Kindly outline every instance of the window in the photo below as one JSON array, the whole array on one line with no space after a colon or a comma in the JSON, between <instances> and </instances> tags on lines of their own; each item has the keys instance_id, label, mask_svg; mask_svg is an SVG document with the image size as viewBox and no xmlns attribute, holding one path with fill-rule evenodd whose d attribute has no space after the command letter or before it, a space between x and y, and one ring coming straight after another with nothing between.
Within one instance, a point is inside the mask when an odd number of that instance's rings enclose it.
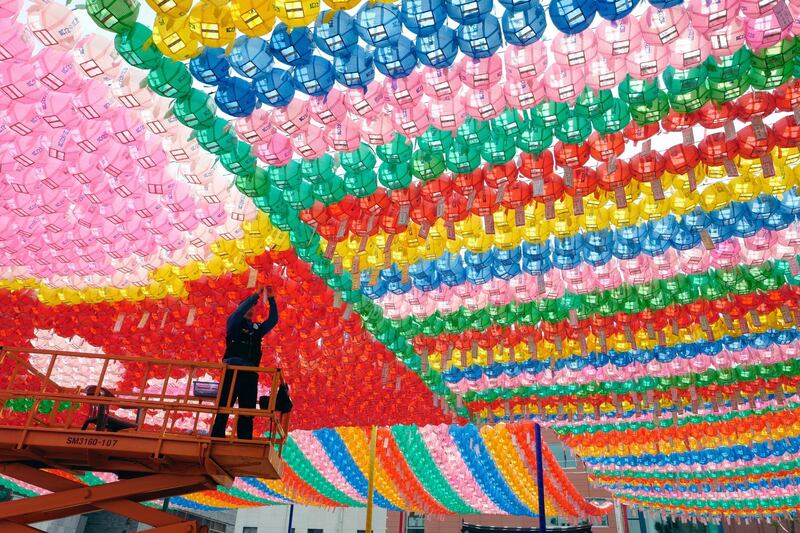
<instances>
[{"instance_id":1,"label":"window","mask_svg":"<svg viewBox=\"0 0 800 533\"><path fill-rule=\"evenodd\" d=\"M577 460L571 448L560 442L555 442L551 443L547 443L556 460L561 467L567 469L573 469L577 468Z\"/></svg>"},{"instance_id":2,"label":"window","mask_svg":"<svg viewBox=\"0 0 800 533\"><path fill-rule=\"evenodd\" d=\"M258 528L256 527L250 526L246 526L242 528L242 533L258 533Z\"/></svg>"},{"instance_id":3,"label":"window","mask_svg":"<svg viewBox=\"0 0 800 533\"><path fill-rule=\"evenodd\" d=\"M323 529L319 529L309 528L308 530L307 528L307 533L324 533Z\"/></svg>"},{"instance_id":4,"label":"window","mask_svg":"<svg viewBox=\"0 0 800 533\"><path fill-rule=\"evenodd\" d=\"M410 513L407 515L406 528L406 533L424 533L425 518L424 514Z\"/></svg>"}]
</instances>

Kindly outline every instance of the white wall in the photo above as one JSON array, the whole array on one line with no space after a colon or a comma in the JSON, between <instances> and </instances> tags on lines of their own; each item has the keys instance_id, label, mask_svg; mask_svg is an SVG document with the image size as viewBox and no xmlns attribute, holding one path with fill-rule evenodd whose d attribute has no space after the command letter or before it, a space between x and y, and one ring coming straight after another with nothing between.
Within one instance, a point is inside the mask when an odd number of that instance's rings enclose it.
<instances>
[{"instance_id":1,"label":"white wall","mask_svg":"<svg viewBox=\"0 0 800 533\"><path fill-rule=\"evenodd\" d=\"M365 528L366 508L339 508L331 510L321 508L300 506L296 505L294 509L293 522L292 526L296 533L308 533L308 529L322 529L324 533L354 533ZM268 506L264 507L238 510L234 533L242 533L243 527L257 527L257 533L288 533L289 505L285 506ZM374 533L386 533L386 510L375 507L373 511L373 524L372 529Z\"/></svg>"}]
</instances>

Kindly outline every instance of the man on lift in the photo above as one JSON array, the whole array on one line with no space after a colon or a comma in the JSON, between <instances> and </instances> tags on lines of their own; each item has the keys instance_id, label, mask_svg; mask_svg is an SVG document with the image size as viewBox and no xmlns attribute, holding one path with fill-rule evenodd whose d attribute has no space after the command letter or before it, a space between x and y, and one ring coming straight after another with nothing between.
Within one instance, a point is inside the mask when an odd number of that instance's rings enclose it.
<instances>
[{"instance_id":1,"label":"man on lift","mask_svg":"<svg viewBox=\"0 0 800 533\"><path fill-rule=\"evenodd\" d=\"M278 321L278 311L272 287L267 286L243 301L227 320L226 349L222 362L229 365L259 367L262 356L261 343L264 336L274 328ZM225 374L220 395L220 407L230 407L238 399L239 408L256 409L258 391L258 373L240 370L234 383L234 370L228 369ZM237 438L242 439L252 439L253 429L253 416L237 416ZM262 323L253 322L253 310L260 297L269 303L269 313L267 319ZM229 414L220 413L215 418L211 434L212 437L224 437Z\"/></svg>"}]
</instances>

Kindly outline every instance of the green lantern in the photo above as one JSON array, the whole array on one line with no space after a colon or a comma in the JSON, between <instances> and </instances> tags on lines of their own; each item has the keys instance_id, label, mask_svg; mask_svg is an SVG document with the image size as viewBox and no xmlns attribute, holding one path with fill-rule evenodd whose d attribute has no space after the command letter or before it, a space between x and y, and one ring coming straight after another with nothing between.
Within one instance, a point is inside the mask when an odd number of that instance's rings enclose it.
<instances>
[{"instance_id":1,"label":"green lantern","mask_svg":"<svg viewBox=\"0 0 800 533\"><path fill-rule=\"evenodd\" d=\"M345 174L344 181L345 192L358 198L362 198L374 193L377 188L377 177L374 171L370 169L361 171L349 171Z\"/></svg>"},{"instance_id":2,"label":"green lantern","mask_svg":"<svg viewBox=\"0 0 800 533\"><path fill-rule=\"evenodd\" d=\"M491 133L488 123L477 120L471 117L467 117L465 121L456 131L456 136L459 141L468 145L480 146L488 139Z\"/></svg>"},{"instance_id":3,"label":"green lantern","mask_svg":"<svg viewBox=\"0 0 800 533\"><path fill-rule=\"evenodd\" d=\"M668 97L672 108L675 112L686 114L691 113L699 109L709 101L710 95L707 85L703 84L692 90L682 93L669 93Z\"/></svg>"},{"instance_id":4,"label":"green lantern","mask_svg":"<svg viewBox=\"0 0 800 533\"><path fill-rule=\"evenodd\" d=\"M577 144L586 141L592 130L592 124L588 117L577 114L570 114L566 120L559 121L552 129L557 139L568 144Z\"/></svg>"},{"instance_id":5,"label":"green lantern","mask_svg":"<svg viewBox=\"0 0 800 533\"><path fill-rule=\"evenodd\" d=\"M506 108L499 116L489 121L491 126L492 131L509 136L514 136L520 133L523 122L519 111L515 109Z\"/></svg>"},{"instance_id":6,"label":"green lantern","mask_svg":"<svg viewBox=\"0 0 800 533\"><path fill-rule=\"evenodd\" d=\"M719 57L710 56L705 62L708 79L712 81L720 82L739 78L750 70L751 66L751 55L748 48L742 47L735 53L729 56Z\"/></svg>"},{"instance_id":7,"label":"green lantern","mask_svg":"<svg viewBox=\"0 0 800 533\"><path fill-rule=\"evenodd\" d=\"M470 146L457 140L450 147L446 154L446 165L449 171L461 174L472 172L481 164L481 151L478 147Z\"/></svg>"},{"instance_id":8,"label":"green lantern","mask_svg":"<svg viewBox=\"0 0 800 533\"><path fill-rule=\"evenodd\" d=\"M568 104L550 101L546 101L533 109L533 115L539 118L544 126L548 128L555 126L558 123L567 120L570 114Z\"/></svg>"},{"instance_id":9,"label":"green lantern","mask_svg":"<svg viewBox=\"0 0 800 533\"><path fill-rule=\"evenodd\" d=\"M667 95L662 91L658 91L656 98L651 101L650 104L630 104L629 109L631 118L639 124L643 125L658 122L668 114L670 110L669 101Z\"/></svg>"},{"instance_id":10,"label":"green lantern","mask_svg":"<svg viewBox=\"0 0 800 533\"><path fill-rule=\"evenodd\" d=\"M639 80L627 75L619 87L619 95L624 101L630 105L648 105L658 98L661 91L659 90L657 81Z\"/></svg>"},{"instance_id":11,"label":"green lantern","mask_svg":"<svg viewBox=\"0 0 800 533\"><path fill-rule=\"evenodd\" d=\"M396 134L392 141L384 145L381 145L376 148L377 154L384 162L391 163L407 163L411 160L412 154L412 149L406 138L399 134Z\"/></svg>"},{"instance_id":12,"label":"green lantern","mask_svg":"<svg viewBox=\"0 0 800 533\"><path fill-rule=\"evenodd\" d=\"M268 185L266 194L254 199L255 206L264 212L269 213L274 212L276 207L284 205L281 191L275 187Z\"/></svg>"},{"instance_id":13,"label":"green lantern","mask_svg":"<svg viewBox=\"0 0 800 533\"><path fill-rule=\"evenodd\" d=\"M412 159L412 166L411 170L413 175L419 179L425 181L429 181L438 178L445 170L445 163L442 156L422 150L418 150L414 155Z\"/></svg>"},{"instance_id":14,"label":"green lantern","mask_svg":"<svg viewBox=\"0 0 800 533\"><path fill-rule=\"evenodd\" d=\"M319 158L311 160L303 160L300 164L300 171L302 178L313 185L326 180L330 176L334 175L334 159L330 154L326 153Z\"/></svg>"},{"instance_id":15,"label":"green lantern","mask_svg":"<svg viewBox=\"0 0 800 533\"><path fill-rule=\"evenodd\" d=\"M789 81L792 76L794 69L794 63L787 63L784 66L765 70L754 68L750 69L750 82L753 88L757 90L770 90L778 87Z\"/></svg>"},{"instance_id":16,"label":"green lantern","mask_svg":"<svg viewBox=\"0 0 800 533\"><path fill-rule=\"evenodd\" d=\"M527 153L538 154L549 148L552 144L554 135L552 128L546 127L543 120L536 115L523 124L520 135L517 137L516 142L518 148Z\"/></svg>"},{"instance_id":17,"label":"green lantern","mask_svg":"<svg viewBox=\"0 0 800 533\"><path fill-rule=\"evenodd\" d=\"M269 179L265 170L257 167L254 173L246 175L238 175L235 179L235 185L242 193L249 197L264 197L269 193L270 187Z\"/></svg>"},{"instance_id":18,"label":"green lantern","mask_svg":"<svg viewBox=\"0 0 800 533\"><path fill-rule=\"evenodd\" d=\"M412 180L412 176L410 166L405 163L382 163L379 168L378 179L383 186L390 190L396 190L405 188L409 186Z\"/></svg>"},{"instance_id":19,"label":"green lantern","mask_svg":"<svg viewBox=\"0 0 800 533\"><path fill-rule=\"evenodd\" d=\"M118 34L130 31L133 27L138 16L140 5L134 0L87 0L86 5L86 9L88 14L99 27Z\"/></svg>"},{"instance_id":20,"label":"green lantern","mask_svg":"<svg viewBox=\"0 0 800 533\"><path fill-rule=\"evenodd\" d=\"M300 171L300 165L297 161L291 160L287 165L280 167L271 166L268 171L271 183L276 187L283 190L299 188L302 178Z\"/></svg>"},{"instance_id":21,"label":"green lantern","mask_svg":"<svg viewBox=\"0 0 800 533\"><path fill-rule=\"evenodd\" d=\"M347 195L342 181L338 176L334 175L327 180L314 185L313 192L315 198L326 205L329 205L340 201Z\"/></svg>"},{"instance_id":22,"label":"green lantern","mask_svg":"<svg viewBox=\"0 0 800 533\"><path fill-rule=\"evenodd\" d=\"M273 225L284 231L290 231L292 228L292 221L296 220L299 215L297 211L287 206L286 209L283 213L274 212L270 214L270 219Z\"/></svg>"},{"instance_id":23,"label":"green lantern","mask_svg":"<svg viewBox=\"0 0 800 533\"><path fill-rule=\"evenodd\" d=\"M283 195L283 199L294 209L300 211L311 208L314 204L313 186L309 183L305 181L301 181L298 187L284 190Z\"/></svg>"},{"instance_id":24,"label":"green lantern","mask_svg":"<svg viewBox=\"0 0 800 533\"><path fill-rule=\"evenodd\" d=\"M213 122L213 126L202 130L197 133L197 141L204 149L213 154L218 155L232 150L236 143L236 137L230 130L230 126L227 121L217 117Z\"/></svg>"},{"instance_id":25,"label":"green lantern","mask_svg":"<svg viewBox=\"0 0 800 533\"><path fill-rule=\"evenodd\" d=\"M669 65L665 70L662 76L666 91L670 94L676 93L681 94L694 90L703 85L708 76L707 70L704 63L696 67L684 70L678 70Z\"/></svg>"},{"instance_id":26,"label":"green lantern","mask_svg":"<svg viewBox=\"0 0 800 533\"><path fill-rule=\"evenodd\" d=\"M347 170L353 172L360 172L374 169L377 160L375 154L370 146L362 142L357 149L351 152L340 153L339 160L342 166Z\"/></svg>"},{"instance_id":27,"label":"green lantern","mask_svg":"<svg viewBox=\"0 0 800 533\"><path fill-rule=\"evenodd\" d=\"M748 73L741 78L724 81L714 81L709 78L708 81L710 99L718 103L722 103L732 101L738 98L746 92L750 87L750 79Z\"/></svg>"},{"instance_id":28,"label":"green lantern","mask_svg":"<svg viewBox=\"0 0 800 533\"><path fill-rule=\"evenodd\" d=\"M593 118L607 110L613 103L614 98L610 90L602 90L595 92L592 88L586 87L577 98L574 110L574 113L582 115L589 118Z\"/></svg>"},{"instance_id":29,"label":"green lantern","mask_svg":"<svg viewBox=\"0 0 800 533\"><path fill-rule=\"evenodd\" d=\"M780 68L789 63L793 63L797 49L796 39L784 39L770 47L751 52L751 64L753 68L765 70Z\"/></svg>"},{"instance_id":30,"label":"green lantern","mask_svg":"<svg viewBox=\"0 0 800 533\"><path fill-rule=\"evenodd\" d=\"M503 164L513 159L516 154L516 146L513 137L504 135L498 133L493 135L490 139L483 143L483 148L481 152L481 157L486 161L492 164Z\"/></svg>"},{"instance_id":31,"label":"green lantern","mask_svg":"<svg viewBox=\"0 0 800 533\"><path fill-rule=\"evenodd\" d=\"M148 85L156 93L164 97L177 99L188 95L192 87L192 78L187 68L183 63L164 57L156 68L150 71L147 76Z\"/></svg>"},{"instance_id":32,"label":"green lantern","mask_svg":"<svg viewBox=\"0 0 800 533\"><path fill-rule=\"evenodd\" d=\"M435 154L444 154L450 147L453 143L453 137L449 132L437 129L433 126L429 126L427 130L417 139L420 148Z\"/></svg>"},{"instance_id":33,"label":"green lantern","mask_svg":"<svg viewBox=\"0 0 800 533\"><path fill-rule=\"evenodd\" d=\"M230 172L237 175L246 174L254 172L256 165L256 159L251 153L251 147L248 143L240 142L236 143L235 147L232 151L225 153L220 156L220 161L224 168Z\"/></svg>"},{"instance_id":34,"label":"green lantern","mask_svg":"<svg viewBox=\"0 0 800 533\"><path fill-rule=\"evenodd\" d=\"M194 129L205 129L210 127L214 124L215 118L215 112L208 96L205 92L191 88L187 94L176 100L173 106L173 112L176 118L183 124L189 128Z\"/></svg>"},{"instance_id":35,"label":"green lantern","mask_svg":"<svg viewBox=\"0 0 800 533\"><path fill-rule=\"evenodd\" d=\"M134 23L129 31L117 34L115 37L115 48L123 59L132 66L145 70L149 70L157 67L163 55L159 50L152 42L152 31L145 26L139 23Z\"/></svg>"}]
</instances>

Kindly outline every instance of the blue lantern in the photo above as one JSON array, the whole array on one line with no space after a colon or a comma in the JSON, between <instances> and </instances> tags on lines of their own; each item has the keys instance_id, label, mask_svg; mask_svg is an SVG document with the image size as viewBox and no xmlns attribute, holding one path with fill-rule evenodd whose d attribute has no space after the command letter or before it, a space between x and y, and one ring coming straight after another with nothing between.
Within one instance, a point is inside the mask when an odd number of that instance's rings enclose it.
<instances>
[{"instance_id":1,"label":"blue lantern","mask_svg":"<svg viewBox=\"0 0 800 533\"><path fill-rule=\"evenodd\" d=\"M288 71L276 68L271 70L268 74L260 78L254 82L253 87L255 89L258 100L268 105L275 107L282 107L288 105L294 96L295 90L292 81L292 77Z\"/></svg>"},{"instance_id":2,"label":"blue lantern","mask_svg":"<svg viewBox=\"0 0 800 533\"><path fill-rule=\"evenodd\" d=\"M572 34L576 34L588 28L594 18L596 11L595 0L552 0L549 7L549 11L550 17L554 25L563 33Z\"/></svg>"},{"instance_id":3,"label":"blue lantern","mask_svg":"<svg viewBox=\"0 0 800 533\"><path fill-rule=\"evenodd\" d=\"M377 47L374 52L375 65L381 73L392 78L400 78L408 76L413 70L417 62L414 45L408 38L401 36L398 40L396 46L387 46Z\"/></svg>"},{"instance_id":4,"label":"blue lantern","mask_svg":"<svg viewBox=\"0 0 800 533\"><path fill-rule=\"evenodd\" d=\"M502 20L503 31L506 41L510 44L518 46L526 46L541 39L544 34L546 26L546 19L543 7L536 2L531 8L525 11L519 11L513 12L509 10L504 13Z\"/></svg>"},{"instance_id":5,"label":"blue lantern","mask_svg":"<svg viewBox=\"0 0 800 533\"><path fill-rule=\"evenodd\" d=\"M349 14L342 10L338 10L333 12L327 11L320 13L316 21L314 28L314 42L324 53L334 56L344 54L349 54L358 42L358 35L356 31L354 20Z\"/></svg>"},{"instance_id":6,"label":"blue lantern","mask_svg":"<svg viewBox=\"0 0 800 533\"><path fill-rule=\"evenodd\" d=\"M235 40L229 59L231 65L238 74L245 77L253 79L257 79L268 74L269 69L273 62L273 58L270 52L268 43L264 39L241 36Z\"/></svg>"},{"instance_id":7,"label":"blue lantern","mask_svg":"<svg viewBox=\"0 0 800 533\"><path fill-rule=\"evenodd\" d=\"M323 58L318 56L312 56L309 63L294 68L293 73L293 83L296 89L310 96L324 96L332 89L334 82L334 72L333 67L330 62Z\"/></svg>"},{"instance_id":8,"label":"blue lantern","mask_svg":"<svg viewBox=\"0 0 800 533\"><path fill-rule=\"evenodd\" d=\"M526 11L535 5L540 5L538 0L499 0L499 3L507 10L513 12Z\"/></svg>"},{"instance_id":9,"label":"blue lantern","mask_svg":"<svg viewBox=\"0 0 800 533\"><path fill-rule=\"evenodd\" d=\"M683 3L683 0L650 0L649 3L655 7L659 9L666 9L680 5Z\"/></svg>"},{"instance_id":10,"label":"blue lantern","mask_svg":"<svg viewBox=\"0 0 800 533\"><path fill-rule=\"evenodd\" d=\"M403 0L401 4L401 15L403 24L412 32L420 36L430 35L434 33L446 22L447 16L446 8L443 0Z\"/></svg>"},{"instance_id":11,"label":"blue lantern","mask_svg":"<svg viewBox=\"0 0 800 533\"><path fill-rule=\"evenodd\" d=\"M493 0L447 0L446 4L446 8L448 16L459 24L474 24L479 22L486 16L490 14L493 6Z\"/></svg>"},{"instance_id":12,"label":"blue lantern","mask_svg":"<svg viewBox=\"0 0 800 533\"><path fill-rule=\"evenodd\" d=\"M369 83L374 79L374 63L372 55L366 52L358 45L350 56L339 56L334 59L335 80L349 88L366 88Z\"/></svg>"},{"instance_id":13,"label":"blue lantern","mask_svg":"<svg viewBox=\"0 0 800 533\"><path fill-rule=\"evenodd\" d=\"M270 49L275 58L284 63L293 66L303 64L309 61L314 48L314 44L311 30L307 28L294 28L290 31L288 27L285 23L279 23L275 27L272 33L270 41Z\"/></svg>"},{"instance_id":14,"label":"blue lantern","mask_svg":"<svg viewBox=\"0 0 800 533\"><path fill-rule=\"evenodd\" d=\"M189 70L194 78L203 83L211 85L217 85L221 81L229 77L229 69L230 65L225 55L225 50L221 48L213 48L205 47L199 55L191 59L189 63Z\"/></svg>"},{"instance_id":15,"label":"blue lantern","mask_svg":"<svg viewBox=\"0 0 800 533\"><path fill-rule=\"evenodd\" d=\"M379 46L392 45L396 43L402 31L402 26L400 17L398 11L393 5L381 4L370 5L370 3L365 3L358 11L355 18L355 24L359 37L372 46Z\"/></svg>"},{"instance_id":16,"label":"blue lantern","mask_svg":"<svg viewBox=\"0 0 800 533\"><path fill-rule=\"evenodd\" d=\"M464 54L470 57L478 59L488 57L494 54L500 47L502 38L500 24L497 18L492 15L487 15L479 22L474 24L462 25L458 28L457 34L459 47Z\"/></svg>"},{"instance_id":17,"label":"blue lantern","mask_svg":"<svg viewBox=\"0 0 800 533\"><path fill-rule=\"evenodd\" d=\"M231 77L226 80L221 82L215 96L215 102L221 111L231 116L238 117L249 116L255 107L256 103L256 96L249 82L241 78L235 77Z\"/></svg>"},{"instance_id":18,"label":"blue lantern","mask_svg":"<svg viewBox=\"0 0 800 533\"><path fill-rule=\"evenodd\" d=\"M418 36L416 40L416 53L417 57L422 64L435 68L444 68L452 65L458 53L458 48L456 32L452 29L446 26L441 26L436 33L426 36Z\"/></svg>"},{"instance_id":19,"label":"blue lantern","mask_svg":"<svg viewBox=\"0 0 800 533\"><path fill-rule=\"evenodd\" d=\"M597 12L602 18L611 21L616 21L630 14L639 2L639 0L595 0ZM678 0L678 4L682 2L682 0Z\"/></svg>"}]
</instances>

